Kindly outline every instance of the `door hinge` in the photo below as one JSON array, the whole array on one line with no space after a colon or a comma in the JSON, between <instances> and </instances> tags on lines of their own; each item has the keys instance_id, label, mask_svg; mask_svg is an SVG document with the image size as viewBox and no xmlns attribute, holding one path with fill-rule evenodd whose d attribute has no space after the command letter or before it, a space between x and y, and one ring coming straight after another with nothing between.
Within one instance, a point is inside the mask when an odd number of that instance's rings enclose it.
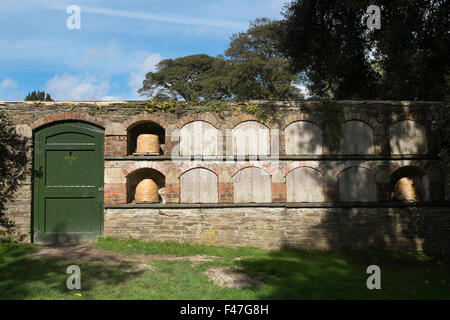
<instances>
[{"instance_id":1,"label":"door hinge","mask_svg":"<svg viewBox=\"0 0 450 320\"><path fill-rule=\"evenodd\" d=\"M99 192L104 192L104 187L99 187Z\"/></svg>"}]
</instances>

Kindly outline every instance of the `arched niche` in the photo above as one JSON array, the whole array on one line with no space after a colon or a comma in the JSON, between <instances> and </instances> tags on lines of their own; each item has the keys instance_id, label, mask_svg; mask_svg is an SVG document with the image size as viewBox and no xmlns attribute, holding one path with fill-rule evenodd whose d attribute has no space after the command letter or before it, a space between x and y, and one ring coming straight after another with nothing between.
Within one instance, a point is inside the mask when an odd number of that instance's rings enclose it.
<instances>
[{"instance_id":1,"label":"arched niche","mask_svg":"<svg viewBox=\"0 0 450 320\"><path fill-rule=\"evenodd\" d=\"M311 154L318 155L322 154L322 131L319 127L312 123L304 121L299 121L289 124L285 129L285 145L286 155L294 155Z\"/></svg>"},{"instance_id":2,"label":"arched niche","mask_svg":"<svg viewBox=\"0 0 450 320\"><path fill-rule=\"evenodd\" d=\"M260 203L271 202L271 177L266 171L260 168L252 167L247 167L239 171L233 176L234 192L234 203Z\"/></svg>"},{"instance_id":3,"label":"arched niche","mask_svg":"<svg viewBox=\"0 0 450 320\"><path fill-rule=\"evenodd\" d=\"M183 173L180 177L180 199L181 203L218 203L218 178L216 174L211 171L207 169L201 168L194 168Z\"/></svg>"},{"instance_id":4,"label":"arched niche","mask_svg":"<svg viewBox=\"0 0 450 320\"><path fill-rule=\"evenodd\" d=\"M268 127L261 123L256 121L246 121L235 126L232 131L233 151L233 155L270 155L270 131Z\"/></svg>"},{"instance_id":5,"label":"arched niche","mask_svg":"<svg viewBox=\"0 0 450 320\"><path fill-rule=\"evenodd\" d=\"M374 154L374 147L373 130L371 126L362 121L356 120L345 121L342 127L340 146L340 150L341 154Z\"/></svg>"},{"instance_id":6,"label":"arched niche","mask_svg":"<svg viewBox=\"0 0 450 320\"><path fill-rule=\"evenodd\" d=\"M199 155L208 156L213 156L220 155L220 152L218 143L220 135L219 130L209 123L205 121L194 121L184 125L180 131L180 155L183 156Z\"/></svg>"},{"instance_id":7,"label":"arched niche","mask_svg":"<svg viewBox=\"0 0 450 320\"><path fill-rule=\"evenodd\" d=\"M430 201L429 176L420 168L413 166L404 166L394 171L391 175L391 199L395 201L402 201L406 202L411 201L419 202Z\"/></svg>"},{"instance_id":8,"label":"arched niche","mask_svg":"<svg viewBox=\"0 0 450 320\"><path fill-rule=\"evenodd\" d=\"M377 200L376 193L376 179L375 174L372 170L362 167L359 166L346 169L339 174L339 188L340 200L343 201L368 202Z\"/></svg>"},{"instance_id":9,"label":"arched niche","mask_svg":"<svg viewBox=\"0 0 450 320\"><path fill-rule=\"evenodd\" d=\"M142 180L147 179L151 179L155 182L158 187L159 199L160 202L164 202L165 193L165 176L157 170L149 168L143 168L134 171L127 175L126 177L127 199L127 203L134 203L135 199L136 187Z\"/></svg>"},{"instance_id":10,"label":"arched niche","mask_svg":"<svg viewBox=\"0 0 450 320\"><path fill-rule=\"evenodd\" d=\"M324 202L323 185L323 176L319 171L309 167L301 167L293 170L288 173L286 177L286 182L287 202Z\"/></svg>"},{"instance_id":11,"label":"arched niche","mask_svg":"<svg viewBox=\"0 0 450 320\"><path fill-rule=\"evenodd\" d=\"M427 147L426 132L423 126L416 122L411 120L403 120L396 123L389 129L389 133L391 154L427 154Z\"/></svg>"},{"instance_id":12,"label":"arched niche","mask_svg":"<svg viewBox=\"0 0 450 320\"><path fill-rule=\"evenodd\" d=\"M157 123L152 121L145 120L134 123L127 128L127 152L129 156L136 152L137 139L140 134L154 134L158 136L160 147L160 154L164 154L165 138L165 129Z\"/></svg>"}]
</instances>

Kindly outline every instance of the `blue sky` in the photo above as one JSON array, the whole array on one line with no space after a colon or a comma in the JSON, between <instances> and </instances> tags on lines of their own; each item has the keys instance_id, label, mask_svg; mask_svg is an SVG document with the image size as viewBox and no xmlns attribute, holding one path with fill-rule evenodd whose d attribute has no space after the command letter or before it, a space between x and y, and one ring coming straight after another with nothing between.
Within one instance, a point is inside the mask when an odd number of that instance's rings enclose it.
<instances>
[{"instance_id":1,"label":"blue sky","mask_svg":"<svg viewBox=\"0 0 450 320\"><path fill-rule=\"evenodd\" d=\"M141 85L146 72L155 70L155 65L162 59L204 53L214 56L222 54L229 44L229 37L234 33L247 30L249 22L259 17L281 18L281 12L286 0L124 0L1 0L0 8L0 100L23 100L29 91L44 90L50 93L55 100L128 100L145 99L135 92ZM78 5L81 10L81 29L72 31L65 26L70 15L65 11L69 5Z\"/></svg>"}]
</instances>

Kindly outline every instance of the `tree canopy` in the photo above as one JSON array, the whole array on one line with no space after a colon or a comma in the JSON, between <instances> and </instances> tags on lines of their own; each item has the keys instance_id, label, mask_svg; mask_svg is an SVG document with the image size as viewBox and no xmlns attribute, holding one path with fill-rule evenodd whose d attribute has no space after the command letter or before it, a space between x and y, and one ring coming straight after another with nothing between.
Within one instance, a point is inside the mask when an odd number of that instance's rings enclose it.
<instances>
[{"instance_id":1,"label":"tree canopy","mask_svg":"<svg viewBox=\"0 0 450 320\"><path fill-rule=\"evenodd\" d=\"M231 38L230 46L225 52L225 56L221 55L214 57L203 54L194 55L173 59L162 60L157 66L156 72L148 72L142 86L138 92L156 99L162 99L166 98L177 99L181 98L187 101L200 100L256 99L297 99L302 98L301 91L294 85L299 82L299 77L293 70L288 60L279 52L279 39L284 26L278 21L272 21L268 19L256 19L247 31L235 34Z\"/></svg>"},{"instance_id":2,"label":"tree canopy","mask_svg":"<svg viewBox=\"0 0 450 320\"><path fill-rule=\"evenodd\" d=\"M200 54L172 59L166 59L159 62L156 72L148 72L142 86L137 92L153 97L157 97L161 98L166 97L176 100L181 98L187 101L191 101L201 99L222 99L227 98L229 94L225 84L218 80L224 79L227 75L227 68L225 62L217 58L211 57L205 54ZM209 82L209 80L214 80L214 82Z\"/></svg>"},{"instance_id":3,"label":"tree canopy","mask_svg":"<svg viewBox=\"0 0 450 320\"><path fill-rule=\"evenodd\" d=\"M280 42L285 31L284 26L280 21L272 20L265 18L259 18L250 23L250 27L246 32L242 32L232 35L229 47L225 52L226 57L228 57L232 67L232 86L232 90L238 99L279 99L283 100L298 99L302 98L300 90L294 84L298 84L300 79L298 75L293 69L289 60L284 56L280 50Z\"/></svg>"},{"instance_id":4,"label":"tree canopy","mask_svg":"<svg viewBox=\"0 0 450 320\"><path fill-rule=\"evenodd\" d=\"M449 28L448 7L445 0L381 0L376 2L381 10L381 29L369 30L366 25L366 19L370 16L365 11L372 1L366 0L332 0L326 1L304 0L294 0L284 11L286 32L281 43L283 53L291 59L296 71L305 73L312 95L319 97L330 97L338 99L356 98L363 99L443 99L449 88L449 72L448 55L449 41L448 32Z\"/></svg>"}]
</instances>

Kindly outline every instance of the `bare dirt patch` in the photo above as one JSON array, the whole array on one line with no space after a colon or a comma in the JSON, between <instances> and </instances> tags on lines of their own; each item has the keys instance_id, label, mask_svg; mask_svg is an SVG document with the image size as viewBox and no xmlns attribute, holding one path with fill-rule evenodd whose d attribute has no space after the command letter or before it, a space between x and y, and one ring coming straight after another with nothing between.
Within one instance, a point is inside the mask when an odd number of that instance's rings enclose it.
<instances>
[{"instance_id":1,"label":"bare dirt patch","mask_svg":"<svg viewBox=\"0 0 450 320\"><path fill-rule=\"evenodd\" d=\"M57 246L39 247L37 251L31 255L31 258L44 258L70 260L79 260L89 262L96 262L101 263L107 266L111 266L115 267L122 266L132 267L133 269L142 270L144 269L153 270L150 262L153 260L187 260L195 263L202 262L212 261L218 257L202 255L186 256L160 255L147 255L143 254L127 255L117 252L110 251L99 248L91 243L85 243L73 245Z\"/></svg>"},{"instance_id":2,"label":"bare dirt patch","mask_svg":"<svg viewBox=\"0 0 450 320\"><path fill-rule=\"evenodd\" d=\"M243 289L262 284L262 282L256 279L254 279L245 274L238 269L228 268L209 268L205 273L215 284L223 287L227 287L237 289Z\"/></svg>"}]
</instances>

